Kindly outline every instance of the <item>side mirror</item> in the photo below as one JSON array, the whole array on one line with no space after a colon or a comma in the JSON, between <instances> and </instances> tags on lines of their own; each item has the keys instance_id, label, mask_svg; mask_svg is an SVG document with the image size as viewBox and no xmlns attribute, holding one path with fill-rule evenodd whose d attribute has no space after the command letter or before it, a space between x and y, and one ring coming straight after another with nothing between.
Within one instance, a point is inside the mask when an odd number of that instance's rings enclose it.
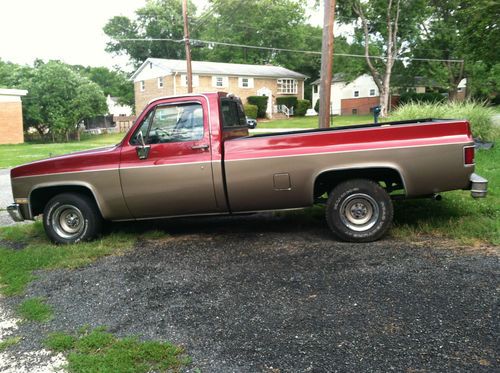
<instances>
[{"instance_id":1,"label":"side mirror","mask_svg":"<svg viewBox=\"0 0 500 373\"><path fill-rule=\"evenodd\" d=\"M139 159L144 160L142 159L147 159L149 156L150 149L150 145L146 145L141 131L140 130L137 134L137 139L141 145L136 147L136 151Z\"/></svg>"}]
</instances>

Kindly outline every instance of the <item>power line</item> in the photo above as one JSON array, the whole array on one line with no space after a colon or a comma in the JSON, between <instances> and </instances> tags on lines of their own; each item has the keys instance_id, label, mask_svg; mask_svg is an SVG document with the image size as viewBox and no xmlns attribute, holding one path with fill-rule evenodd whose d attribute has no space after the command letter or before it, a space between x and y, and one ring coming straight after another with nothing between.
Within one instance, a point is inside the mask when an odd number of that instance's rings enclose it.
<instances>
[{"instance_id":1,"label":"power line","mask_svg":"<svg viewBox=\"0 0 500 373\"><path fill-rule=\"evenodd\" d=\"M315 51L291 49L283 48L260 46L249 45L225 42L201 40L202 39L189 39L193 43L205 44L209 46L214 45L219 45L223 46L245 48L249 49L266 50L274 52L286 52L321 55L321 51ZM417 61L461 63L465 60L459 59L446 59L428 58L406 57L395 57L394 60L407 61ZM169 41L179 43L184 42L184 39L159 38L125 38L116 40L121 41ZM334 56L361 58L365 58L365 55L360 54L340 53L334 52ZM370 55L369 58L382 60L386 60L387 56L374 56Z\"/></svg>"}]
</instances>

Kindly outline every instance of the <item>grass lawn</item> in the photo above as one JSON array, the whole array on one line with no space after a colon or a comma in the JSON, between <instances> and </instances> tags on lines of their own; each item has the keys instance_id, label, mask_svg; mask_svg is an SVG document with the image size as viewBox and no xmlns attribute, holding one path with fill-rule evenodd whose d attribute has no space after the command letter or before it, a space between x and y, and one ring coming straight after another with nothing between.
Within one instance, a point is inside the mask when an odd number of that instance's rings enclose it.
<instances>
[{"instance_id":1,"label":"grass lawn","mask_svg":"<svg viewBox=\"0 0 500 373\"><path fill-rule=\"evenodd\" d=\"M261 129L266 128L318 128L318 115L313 117L293 117L289 119L274 120L265 122L259 122L257 128ZM373 115L356 115L352 116L334 116L332 119L332 126L341 126L357 124L362 124L373 123Z\"/></svg>"},{"instance_id":2,"label":"grass lawn","mask_svg":"<svg viewBox=\"0 0 500 373\"><path fill-rule=\"evenodd\" d=\"M0 168L6 168L15 166L33 161L73 152L115 144L121 141L125 134L123 133L116 134L96 135L86 138L81 141L75 141L64 143L27 143L11 145L0 145Z\"/></svg>"}]
</instances>

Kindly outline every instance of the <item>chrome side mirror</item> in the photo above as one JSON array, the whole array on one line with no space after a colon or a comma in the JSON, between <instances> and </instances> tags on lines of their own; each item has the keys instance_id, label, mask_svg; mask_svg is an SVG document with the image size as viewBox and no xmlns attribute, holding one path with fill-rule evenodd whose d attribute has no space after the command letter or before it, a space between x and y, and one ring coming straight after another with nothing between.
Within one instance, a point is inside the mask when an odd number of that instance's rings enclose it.
<instances>
[{"instance_id":1,"label":"chrome side mirror","mask_svg":"<svg viewBox=\"0 0 500 373\"><path fill-rule=\"evenodd\" d=\"M144 160L142 159L147 159L149 156L150 149L150 145L146 145L144 139L143 135L141 131L139 131L136 137L140 144L141 145L136 147L136 151L139 159Z\"/></svg>"}]
</instances>

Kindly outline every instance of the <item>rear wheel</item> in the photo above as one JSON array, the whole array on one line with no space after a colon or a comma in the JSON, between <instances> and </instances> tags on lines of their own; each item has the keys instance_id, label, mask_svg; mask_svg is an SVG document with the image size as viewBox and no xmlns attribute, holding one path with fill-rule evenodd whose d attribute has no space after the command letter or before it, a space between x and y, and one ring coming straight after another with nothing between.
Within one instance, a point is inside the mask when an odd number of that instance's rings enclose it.
<instances>
[{"instance_id":1,"label":"rear wheel","mask_svg":"<svg viewBox=\"0 0 500 373\"><path fill-rule=\"evenodd\" d=\"M50 200L45 207L43 217L44 228L47 235L53 242L67 244L91 240L101 232L103 220L96 204L94 200L82 194L65 193L57 195Z\"/></svg>"},{"instance_id":2,"label":"rear wheel","mask_svg":"<svg viewBox=\"0 0 500 373\"><path fill-rule=\"evenodd\" d=\"M369 242L377 240L385 234L391 225L393 216L393 207L391 199L385 190L379 185L373 181L362 179L356 179L344 182L336 186L331 192L327 203L326 212L326 217L329 227L336 236L345 241L356 242Z\"/></svg>"}]
</instances>

